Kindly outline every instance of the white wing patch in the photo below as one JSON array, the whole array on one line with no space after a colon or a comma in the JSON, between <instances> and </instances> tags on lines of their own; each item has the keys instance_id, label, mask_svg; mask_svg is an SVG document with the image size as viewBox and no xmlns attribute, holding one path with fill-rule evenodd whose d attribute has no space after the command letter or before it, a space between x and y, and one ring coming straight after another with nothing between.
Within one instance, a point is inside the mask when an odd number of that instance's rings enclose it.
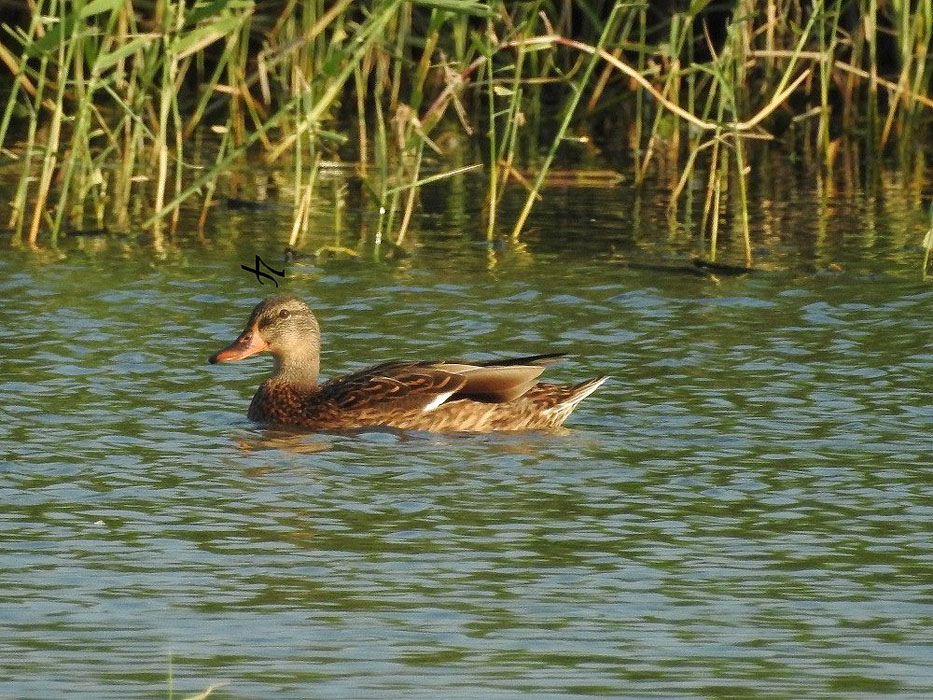
<instances>
[{"instance_id":1,"label":"white wing patch","mask_svg":"<svg viewBox=\"0 0 933 700\"><path fill-rule=\"evenodd\" d=\"M445 402L455 391L451 391L449 392L439 394L427 404L422 408L422 412L429 412L435 409Z\"/></svg>"}]
</instances>

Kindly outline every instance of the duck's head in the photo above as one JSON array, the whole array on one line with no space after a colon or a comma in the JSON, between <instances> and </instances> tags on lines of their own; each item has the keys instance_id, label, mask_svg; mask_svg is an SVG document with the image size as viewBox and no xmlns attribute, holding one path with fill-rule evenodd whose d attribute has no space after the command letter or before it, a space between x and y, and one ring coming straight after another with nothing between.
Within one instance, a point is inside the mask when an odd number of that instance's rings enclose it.
<instances>
[{"instance_id":1,"label":"duck's head","mask_svg":"<svg viewBox=\"0 0 933 700\"><path fill-rule=\"evenodd\" d=\"M210 356L209 363L235 362L264 351L272 353L276 361L276 375L286 373L286 378L293 381L316 382L319 364L320 338L319 325L314 315L305 302L293 295L280 294L271 296L258 304L253 310L245 329L233 343Z\"/></svg>"}]
</instances>

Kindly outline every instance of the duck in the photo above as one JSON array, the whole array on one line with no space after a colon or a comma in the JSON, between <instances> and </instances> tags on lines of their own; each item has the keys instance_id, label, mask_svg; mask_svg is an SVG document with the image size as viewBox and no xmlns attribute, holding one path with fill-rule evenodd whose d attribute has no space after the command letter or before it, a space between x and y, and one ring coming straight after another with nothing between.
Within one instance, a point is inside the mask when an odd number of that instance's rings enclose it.
<instances>
[{"instance_id":1,"label":"duck","mask_svg":"<svg viewBox=\"0 0 933 700\"><path fill-rule=\"evenodd\" d=\"M232 343L208 357L211 364L237 362L260 353L270 352L274 362L272 374L258 387L246 414L252 420L271 427L320 431L347 430L380 427L415 431L488 433L500 431L550 430L562 426L577 405L608 379L606 375L570 385L537 382L544 370L565 355L557 353L484 361L387 361L319 384L321 335L319 324L310 307L301 298L288 294L275 294L256 304L243 331Z\"/></svg>"}]
</instances>

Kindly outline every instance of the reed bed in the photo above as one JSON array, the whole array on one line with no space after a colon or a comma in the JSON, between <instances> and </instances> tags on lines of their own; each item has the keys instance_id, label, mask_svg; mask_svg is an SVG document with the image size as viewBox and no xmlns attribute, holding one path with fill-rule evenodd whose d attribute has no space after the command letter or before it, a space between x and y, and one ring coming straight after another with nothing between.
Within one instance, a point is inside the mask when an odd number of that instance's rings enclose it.
<instances>
[{"instance_id":1,"label":"reed bed","mask_svg":"<svg viewBox=\"0 0 933 700\"><path fill-rule=\"evenodd\" d=\"M883 157L916 168L919 148L930 134L932 4L885 0L687 2L410 0L56 0L0 0L0 61L5 69L3 110L0 119L0 163L13 185L6 216L15 241L36 246L68 229L104 228L119 232L141 227L174 233L181 205L200 207L202 227L230 170L259 160L293 173L293 243L307 225L322 162L339 160L353 165L371 198L379 239L404 244L421 185L468 170L486 179L485 232L519 238L555 164L570 159L570 142L584 139L623 155L623 177L637 186L651 176L671 178L670 213L695 206L694 192L703 192L702 218L694 226L712 260L716 256L720 227L727 216L742 230L747 264L753 255L748 219L749 184L762 148L780 148L804 163L816 189L827 190L838 161L859 163L868 177ZM501 205L506 188L525 188L525 203L515 221L505 221ZM454 166L449 142L469 143L477 163Z\"/></svg>"}]
</instances>

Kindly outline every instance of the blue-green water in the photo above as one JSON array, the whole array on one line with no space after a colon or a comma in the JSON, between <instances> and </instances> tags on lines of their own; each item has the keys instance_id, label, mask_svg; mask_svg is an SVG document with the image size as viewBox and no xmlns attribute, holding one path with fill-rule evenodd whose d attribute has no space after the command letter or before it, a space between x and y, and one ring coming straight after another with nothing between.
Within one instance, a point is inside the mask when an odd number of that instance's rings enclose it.
<instances>
[{"instance_id":1,"label":"blue-green water","mask_svg":"<svg viewBox=\"0 0 933 700\"><path fill-rule=\"evenodd\" d=\"M919 258L902 244L913 235L903 218L876 216L871 234L852 235L852 216L812 248L767 235L760 274L714 279L626 267L622 262L674 256L687 241L633 237L629 211L600 191L553 196L524 241L484 244L477 219L451 217L440 203L419 219L400 256L385 255L351 227L338 242L363 254L291 261L284 284L315 307L324 330L323 374L330 376L383 360L560 351L571 357L547 373L563 382L609 373L615 378L579 407L564 433L475 436L381 433L286 436L268 433L244 418L250 396L270 364L267 356L230 366L207 366L206 357L238 334L252 304L272 289L239 270L258 254L278 268L288 212L219 212L206 238L67 241L60 255L6 249L0 263L0 397L0 698L179 698L217 685L216 698L659 697L933 697L933 288L918 281ZM663 210L641 211L641 226L664 220ZM332 233L318 233L304 248L335 242Z\"/></svg>"}]
</instances>

